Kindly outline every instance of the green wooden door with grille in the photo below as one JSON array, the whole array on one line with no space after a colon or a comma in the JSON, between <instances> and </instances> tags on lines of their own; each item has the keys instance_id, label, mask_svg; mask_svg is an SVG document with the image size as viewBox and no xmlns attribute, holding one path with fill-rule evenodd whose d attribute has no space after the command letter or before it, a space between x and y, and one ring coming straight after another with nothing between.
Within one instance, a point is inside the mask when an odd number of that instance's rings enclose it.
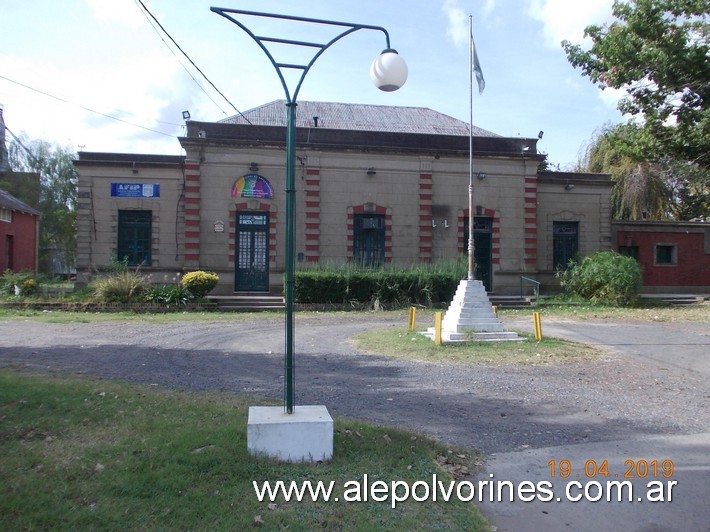
<instances>
[{"instance_id":1,"label":"green wooden door with grille","mask_svg":"<svg viewBox=\"0 0 710 532\"><path fill-rule=\"evenodd\" d=\"M474 216L474 278L483 282L486 290L491 292L492 288L492 251L493 221L491 217L484 217ZM469 236L468 217L464 218L464 254L468 254L468 240Z\"/></svg>"},{"instance_id":2,"label":"green wooden door with grille","mask_svg":"<svg viewBox=\"0 0 710 532\"><path fill-rule=\"evenodd\" d=\"M579 222L559 221L561 222L553 221L553 267L557 270L564 270L568 268L571 261L576 260L578 256L579 244Z\"/></svg>"},{"instance_id":3,"label":"green wooden door with grille","mask_svg":"<svg viewBox=\"0 0 710 532\"><path fill-rule=\"evenodd\" d=\"M235 282L234 287L235 291L269 291L269 214L264 212L237 212L236 227L235 260Z\"/></svg>"}]
</instances>

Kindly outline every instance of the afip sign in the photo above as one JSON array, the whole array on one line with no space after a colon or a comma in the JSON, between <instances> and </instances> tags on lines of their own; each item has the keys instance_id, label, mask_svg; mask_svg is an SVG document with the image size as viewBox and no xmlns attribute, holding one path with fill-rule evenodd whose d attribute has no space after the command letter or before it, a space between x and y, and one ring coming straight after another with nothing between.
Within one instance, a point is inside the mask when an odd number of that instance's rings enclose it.
<instances>
[{"instance_id":1,"label":"afip sign","mask_svg":"<svg viewBox=\"0 0 710 532\"><path fill-rule=\"evenodd\" d=\"M128 183L111 183L111 197L128 198L156 198L160 197L160 184Z\"/></svg>"}]
</instances>

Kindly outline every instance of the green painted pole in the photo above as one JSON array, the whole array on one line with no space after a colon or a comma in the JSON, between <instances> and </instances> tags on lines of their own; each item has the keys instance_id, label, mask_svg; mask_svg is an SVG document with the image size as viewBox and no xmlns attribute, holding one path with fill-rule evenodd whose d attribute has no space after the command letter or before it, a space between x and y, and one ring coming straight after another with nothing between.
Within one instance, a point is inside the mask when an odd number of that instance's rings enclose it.
<instances>
[{"instance_id":1,"label":"green painted pole","mask_svg":"<svg viewBox=\"0 0 710 532\"><path fill-rule=\"evenodd\" d=\"M285 386L284 391L286 412L291 415L294 410L294 383L295 379L294 372L294 318L293 314L295 271L295 166L296 124L296 103L292 101L287 103L287 130L286 149L287 153L286 170L286 277L285 281L286 287L286 327Z\"/></svg>"},{"instance_id":2,"label":"green painted pole","mask_svg":"<svg viewBox=\"0 0 710 532\"><path fill-rule=\"evenodd\" d=\"M258 45L266 55L275 69L285 93L287 110L286 179L286 236L285 279L285 303L286 307L285 340L286 347L285 366L284 406L287 413L291 415L294 411L294 319L293 312L295 275L295 228L296 224L295 201L296 129L296 101L302 84L313 63L332 45L344 37L360 30L370 30L381 31L385 36L386 48L382 53L398 53L391 49L389 34L384 27L267 13L212 7L210 10L231 21L247 33ZM253 16L340 27L345 29L326 43L316 43L256 35L243 23L231 15ZM291 46L300 46L317 50L311 59L307 64L290 64L277 62L264 43L278 43ZM291 69L301 70L301 75L292 96L282 70ZM406 74L399 84L384 83L380 88L387 91L396 90L406 79Z\"/></svg>"}]
</instances>

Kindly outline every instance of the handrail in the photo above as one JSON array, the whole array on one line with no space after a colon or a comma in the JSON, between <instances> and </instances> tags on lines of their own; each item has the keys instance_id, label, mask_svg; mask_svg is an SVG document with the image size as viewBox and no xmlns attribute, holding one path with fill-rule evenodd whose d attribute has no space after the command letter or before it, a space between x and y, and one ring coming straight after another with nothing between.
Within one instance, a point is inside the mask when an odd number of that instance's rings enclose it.
<instances>
[{"instance_id":1,"label":"handrail","mask_svg":"<svg viewBox=\"0 0 710 532\"><path fill-rule=\"evenodd\" d=\"M541 282L524 276L520 276L520 294L521 300L524 296L523 289L523 282L526 281L530 283L534 284L534 290L535 304L537 305L539 298Z\"/></svg>"}]
</instances>

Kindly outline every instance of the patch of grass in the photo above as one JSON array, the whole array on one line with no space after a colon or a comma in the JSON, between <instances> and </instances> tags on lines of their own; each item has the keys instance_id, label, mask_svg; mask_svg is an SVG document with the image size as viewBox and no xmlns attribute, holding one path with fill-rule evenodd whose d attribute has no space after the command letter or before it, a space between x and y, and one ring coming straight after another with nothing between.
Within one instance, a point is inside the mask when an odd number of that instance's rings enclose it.
<instances>
[{"instance_id":1,"label":"patch of grass","mask_svg":"<svg viewBox=\"0 0 710 532\"><path fill-rule=\"evenodd\" d=\"M602 351L587 345L563 340L547 339L537 342L533 338L521 335L527 339L522 342L515 342L460 344L445 344L439 347L429 338L417 332L410 332L406 328L393 328L367 331L356 336L353 341L356 348L369 353L411 360L442 363L448 362L501 365L528 364L552 364L568 362L576 362L595 359L606 356Z\"/></svg>"},{"instance_id":2,"label":"patch of grass","mask_svg":"<svg viewBox=\"0 0 710 532\"><path fill-rule=\"evenodd\" d=\"M635 307L619 307L579 303L573 304L552 302L543 304L539 308L521 309L500 309L499 313L501 317L531 316L534 311L541 311L543 315L548 315L560 318L579 319L621 319L662 322L689 321L701 321L706 322L710 321L710 302L696 304L675 306L650 303Z\"/></svg>"},{"instance_id":3,"label":"patch of grass","mask_svg":"<svg viewBox=\"0 0 710 532\"><path fill-rule=\"evenodd\" d=\"M8 321L32 319L34 321L57 323L91 323L121 321L139 321L159 324L164 323L226 321L246 321L258 319L283 318L283 311L274 311L253 313L249 312L204 312L186 311L154 314L130 312L79 312L0 308L0 319ZM710 303L677 306L649 305L633 308L614 307L585 303L551 302L539 306L522 309L499 309L499 315L503 318L507 317L532 316L533 311L541 311L543 316L548 315L558 318L581 319L624 319L648 321L710 321ZM399 319L406 325L408 308L384 311L297 311L296 316L298 320L321 316L338 316L345 320L366 318L372 320L380 318L384 320ZM418 308L417 313L417 323L433 324L435 309Z\"/></svg>"},{"instance_id":4,"label":"patch of grass","mask_svg":"<svg viewBox=\"0 0 710 532\"><path fill-rule=\"evenodd\" d=\"M429 481L435 473L443 482L466 475L482 464L480 455L451 448L405 431L337 420L332 464L280 464L248 455L246 437L247 405L261 402L230 394L200 394L170 391L109 381L29 375L0 369L0 454L0 530L42 529L136 529L239 530L251 528L305 530L319 529L450 529L487 530L487 525L473 504L457 502L406 502L392 509L388 502L342 502L347 481L362 480L365 473L373 480ZM251 481L268 481L335 481L334 494L341 496L341 502L285 502L282 497L273 504L258 501Z\"/></svg>"},{"instance_id":5,"label":"patch of grass","mask_svg":"<svg viewBox=\"0 0 710 532\"><path fill-rule=\"evenodd\" d=\"M256 319L283 318L284 313L278 311L253 313L231 312L206 312L184 311L165 313L138 313L130 311L120 312L84 312L62 311L47 311L27 309L8 309L0 308L0 319L8 321L17 320L28 320L49 323L93 323L116 322L136 322L162 324L166 323L197 322L242 321L248 321Z\"/></svg>"}]
</instances>

